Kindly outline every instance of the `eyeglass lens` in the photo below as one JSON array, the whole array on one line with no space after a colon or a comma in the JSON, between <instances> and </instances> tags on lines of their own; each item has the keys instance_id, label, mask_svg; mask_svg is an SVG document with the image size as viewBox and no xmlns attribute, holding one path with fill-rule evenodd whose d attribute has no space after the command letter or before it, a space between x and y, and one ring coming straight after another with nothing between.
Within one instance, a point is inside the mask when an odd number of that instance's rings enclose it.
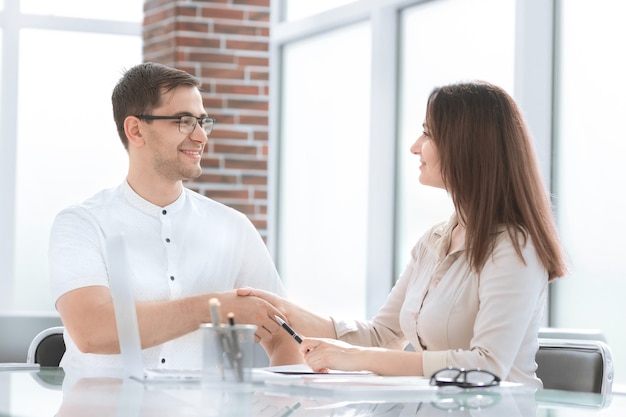
<instances>
[{"instance_id":1,"label":"eyeglass lens","mask_svg":"<svg viewBox=\"0 0 626 417\"><path fill-rule=\"evenodd\" d=\"M465 374L465 381L473 385L487 385L492 384L495 380L495 376L487 372L481 371L467 371Z\"/></svg>"},{"instance_id":2,"label":"eyeglass lens","mask_svg":"<svg viewBox=\"0 0 626 417\"><path fill-rule=\"evenodd\" d=\"M199 119L193 116L181 116L179 123L179 130L183 133L192 133L197 122L207 135L211 132L213 128L214 122L213 118L209 117L199 118Z\"/></svg>"}]
</instances>

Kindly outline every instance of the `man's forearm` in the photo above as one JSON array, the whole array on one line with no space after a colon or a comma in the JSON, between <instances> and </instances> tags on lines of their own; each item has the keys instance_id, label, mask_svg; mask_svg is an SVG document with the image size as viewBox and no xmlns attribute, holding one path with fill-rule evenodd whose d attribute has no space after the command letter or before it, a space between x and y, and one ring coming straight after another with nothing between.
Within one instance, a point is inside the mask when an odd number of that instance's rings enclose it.
<instances>
[{"instance_id":1,"label":"man's forearm","mask_svg":"<svg viewBox=\"0 0 626 417\"><path fill-rule=\"evenodd\" d=\"M147 302L137 303L137 311L142 347L144 349L156 346L194 331L198 329L201 324L209 320L209 307L208 302L209 296L195 296L182 299L167 301Z\"/></svg>"},{"instance_id":2,"label":"man's forearm","mask_svg":"<svg viewBox=\"0 0 626 417\"><path fill-rule=\"evenodd\" d=\"M156 346L196 330L203 323L211 322L209 300L214 297L220 300L223 320L228 312L236 313L238 323L257 324L259 337L263 340L270 340L279 335L282 330L273 317L280 312L264 300L254 297L240 297L232 290L224 292L199 295L176 300L141 302L136 304L139 328L143 349ZM62 296L57 302L57 308L68 331L79 349L85 353L111 354L120 352L115 321L114 308L108 288L99 286L77 289ZM278 356L293 359L295 355L287 348L276 346L282 353Z\"/></svg>"},{"instance_id":3,"label":"man's forearm","mask_svg":"<svg viewBox=\"0 0 626 417\"><path fill-rule=\"evenodd\" d=\"M108 290L104 287L86 287L65 295L56 303L65 326L76 345L83 353L112 354L119 353L119 344L114 309ZM197 329L204 318L203 313L209 318L207 296L198 296L178 300L150 302L141 302L136 304L139 327L143 348L155 346L181 336Z\"/></svg>"}]
</instances>

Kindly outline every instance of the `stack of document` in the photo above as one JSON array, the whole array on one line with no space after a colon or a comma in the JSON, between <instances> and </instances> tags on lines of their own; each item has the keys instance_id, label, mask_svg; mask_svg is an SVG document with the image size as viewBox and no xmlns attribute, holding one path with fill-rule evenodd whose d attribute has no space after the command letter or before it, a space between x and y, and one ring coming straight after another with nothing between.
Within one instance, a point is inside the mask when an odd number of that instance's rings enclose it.
<instances>
[{"instance_id":1,"label":"stack of document","mask_svg":"<svg viewBox=\"0 0 626 417\"><path fill-rule=\"evenodd\" d=\"M412 397L419 393L428 398L436 393L437 388L430 386L429 378L410 376L386 377L368 372L353 372L331 371L324 373L315 372L305 365L290 365L255 369L253 373L253 380L258 383L263 383L268 389L282 391L287 390L291 392L296 391L302 393L329 396L340 395L344 397L366 397L371 398L378 393L386 398L391 394L404 396L408 394Z\"/></svg>"}]
</instances>

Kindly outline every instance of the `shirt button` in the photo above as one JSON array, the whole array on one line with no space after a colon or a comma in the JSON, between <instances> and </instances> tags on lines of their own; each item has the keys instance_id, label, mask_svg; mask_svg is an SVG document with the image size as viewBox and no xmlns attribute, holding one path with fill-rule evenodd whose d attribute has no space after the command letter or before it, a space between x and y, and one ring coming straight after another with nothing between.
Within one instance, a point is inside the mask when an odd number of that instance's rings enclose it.
<instances>
[{"instance_id":1,"label":"shirt button","mask_svg":"<svg viewBox=\"0 0 626 417\"><path fill-rule=\"evenodd\" d=\"M174 276L170 276L170 280L173 281L175 280L175 277Z\"/></svg>"},{"instance_id":2,"label":"shirt button","mask_svg":"<svg viewBox=\"0 0 626 417\"><path fill-rule=\"evenodd\" d=\"M167 214L167 210L163 209L165 210L162 210L162 214L165 215Z\"/></svg>"},{"instance_id":3,"label":"shirt button","mask_svg":"<svg viewBox=\"0 0 626 417\"><path fill-rule=\"evenodd\" d=\"M163 365L166 361L166 359L164 358L163 359L162 357L161 362Z\"/></svg>"},{"instance_id":4,"label":"shirt button","mask_svg":"<svg viewBox=\"0 0 626 417\"><path fill-rule=\"evenodd\" d=\"M168 243L170 243L170 239L168 238L167 238L164 240Z\"/></svg>"}]
</instances>

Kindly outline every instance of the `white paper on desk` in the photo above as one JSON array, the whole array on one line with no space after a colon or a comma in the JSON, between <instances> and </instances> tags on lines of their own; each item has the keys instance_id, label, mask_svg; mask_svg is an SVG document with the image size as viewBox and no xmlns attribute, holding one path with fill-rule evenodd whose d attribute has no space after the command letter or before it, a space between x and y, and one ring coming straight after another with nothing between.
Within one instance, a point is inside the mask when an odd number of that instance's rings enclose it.
<instances>
[{"instance_id":1,"label":"white paper on desk","mask_svg":"<svg viewBox=\"0 0 626 417\"><path fill-rule=\"evenodd\" d=\"M270 372L287 375L374 375L368 371L348 371L330 370L327 372L316 372L311 369L308 365L304 364L295 364L293 365L273 366L262 368L260 368L264 370Z\"/></svg>"},{"instance_id":2,"label":"white paper on desk","mask_svg":"<svg viewBox=\"0 0 626 417\"><path fill-rule=\"evenodd\" d=\"M428 378L408 376L394 377L381 376L369 373L371 374L351 375L342 375L336 374L331 377L326 375L317 374L303 375L282 379L274 378L269 380L265 382L272 385L298 386L318 389L362 392L367 391L392 391L396 392L403 391L435 391L436 387L431 386Z\"/></svg>"}]
</instances>

